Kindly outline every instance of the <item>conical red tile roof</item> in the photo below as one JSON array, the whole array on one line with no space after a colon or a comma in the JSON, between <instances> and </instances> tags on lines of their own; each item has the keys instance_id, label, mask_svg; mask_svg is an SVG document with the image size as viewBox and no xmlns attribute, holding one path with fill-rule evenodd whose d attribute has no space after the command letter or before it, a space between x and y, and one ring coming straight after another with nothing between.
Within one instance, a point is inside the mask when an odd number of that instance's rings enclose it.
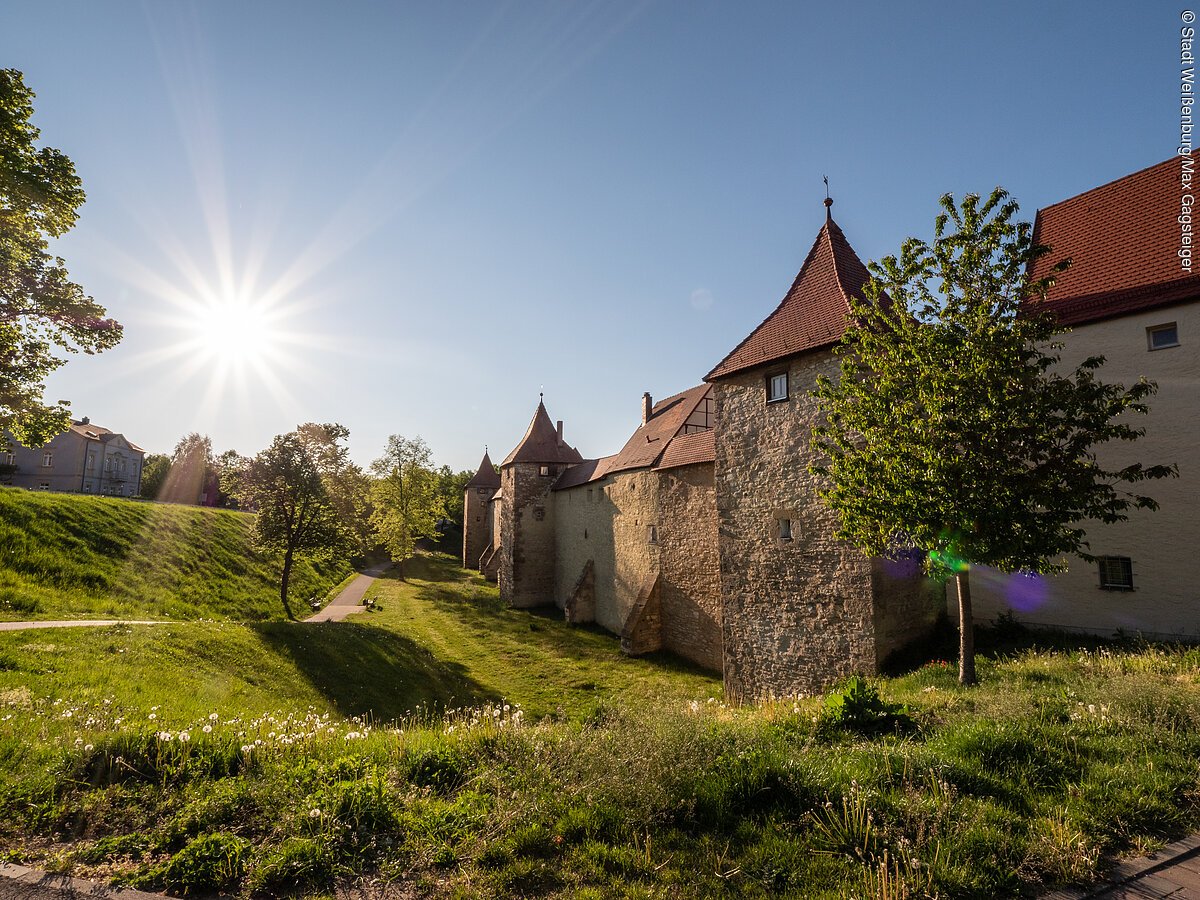
<instances>
[{"instance_id":1,"label":"conical red tile roof","mask_svg":"<svg viewBox=\"0 0 1200 900\"><path fill-rule=\"evenodd\" d=\"M564 442L560 443L556 427L551 421L545 408L540 400L537 409L523 439L504 461L502 467L518 462L529 463L579 463L584 460L577 450Z\"/></svg>"},{"instance_id":2,"label":"conical red tile roof","mask_svg":"<svg viewBox=\"0 0 1200 900\"><path fill-rule=\"evenodd\" d=\"M715 380L752 368L764 365L810 350L834 344L841 339L846 329L849 312L848 295L862 296L863 287L869 279L869 273L831 216L822 227L791 288L777 308L706 376L705 381Z\"/></svg>"},{"instance_id":3,"label":"conical red tile roof","mask_svg":"<svg viewBox=\"0 0 1200 900\"><path fill-rule=\"evenodd\" d=\"M489 455L486 450L477 472L464 488L485 488L498 489L501 485L501 479L490 459Z\"/></svg>"}]
</instances>

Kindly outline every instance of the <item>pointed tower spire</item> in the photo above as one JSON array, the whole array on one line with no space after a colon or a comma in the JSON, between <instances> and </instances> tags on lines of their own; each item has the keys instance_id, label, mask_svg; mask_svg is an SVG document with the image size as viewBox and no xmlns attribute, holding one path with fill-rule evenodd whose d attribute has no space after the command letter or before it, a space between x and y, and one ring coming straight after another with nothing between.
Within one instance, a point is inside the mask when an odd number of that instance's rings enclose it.
<instances>
[{"instance_id":1,"label":"pointed tower spire","mask_svg":"<svg viewBox=\"0 0 1200 900\"><path fill-rule=\"evenodd\" d=\"M492 462L485 446L485 452L477 472L464 488L482 488L499 489L501 485L501 480Z\"/></svg>"}]
</instances>

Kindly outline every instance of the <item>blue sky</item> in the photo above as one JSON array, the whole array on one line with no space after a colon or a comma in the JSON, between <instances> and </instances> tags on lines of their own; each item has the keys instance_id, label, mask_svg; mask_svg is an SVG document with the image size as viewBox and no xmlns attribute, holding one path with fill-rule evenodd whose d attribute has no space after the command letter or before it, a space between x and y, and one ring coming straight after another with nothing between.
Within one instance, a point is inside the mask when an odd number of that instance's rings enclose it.
<instances>
[{"instance_id":1,"label":"blue sky","mask_svg":"<svg viewBox=\"0 0 1200 900\"><path fill-rule=\"evenodd\" d=\"M660 398L692 386L775 307L789 286L824 218L822 175L830 179L834 217L864 260L895 252L906 235L929 235L940 194L1009 188L1025 213L1170 157L1177 143L1180 7L1158 3L546 3L40 2L0 8L0 66L19 69L32 89L42 140L73 158L88 194L78 227L56 245L74 277L126 327L123 344L97 357L74 357L49 382L48 395L154 451L167 452L186 431L207 432L218 449L253 454L302 421L338 421L350 428L352 456L364 464L382 452L388 434L423 435L439 463L474 469L486 442L498 461L519 440L544 389L549 412L586 457L614 453L637 424L643 390ZM267 339L201 328L202 309L249 303Z\"/></svg>"}]
</instances>

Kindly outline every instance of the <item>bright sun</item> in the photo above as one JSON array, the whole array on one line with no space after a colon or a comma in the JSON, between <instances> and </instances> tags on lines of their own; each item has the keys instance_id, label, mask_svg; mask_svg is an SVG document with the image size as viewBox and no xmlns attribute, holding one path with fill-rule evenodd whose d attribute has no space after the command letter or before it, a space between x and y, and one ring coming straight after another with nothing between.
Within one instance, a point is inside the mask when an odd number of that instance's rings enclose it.
<instances>
[{"instance_id":1,"label":"bright sun","mask_svg":"<svg viewBox=\"0 0 1200 900\"><path fill-rule=\"evenodd\" d=\"M235 300L224 300L207 304L196 310L195 339L199 349L219 361L230 364L259 363L269 356L274 348L274 330L270 320L263 310L247 302Z\"/></svg>"}]
</instances>

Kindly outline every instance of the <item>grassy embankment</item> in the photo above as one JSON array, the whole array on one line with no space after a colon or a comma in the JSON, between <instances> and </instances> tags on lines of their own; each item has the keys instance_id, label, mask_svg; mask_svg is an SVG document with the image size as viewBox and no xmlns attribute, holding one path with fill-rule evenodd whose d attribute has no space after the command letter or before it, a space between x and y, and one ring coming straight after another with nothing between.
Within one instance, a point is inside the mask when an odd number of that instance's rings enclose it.
<instances>
[{"instance_id":1,"label":"grassy embankment","mask_svg":"<svg viewBox=\"0 0 1200 900\"><path fill-rule=\"evenodd\" d=\"M1043 883L1089 878L1104 855L1146 848L1200 824L1200 650L1167 648L1024 650L980 661L981 687L961 690L944 662L879 682L883 704L861 694L840 712L817 697L736 710L720 704L717 680L677 664L620 658L612 638L500 606L494 591L437 556L411 568L409 583L384 578L374 590L383 610L337 626L207 624L107 631L100 635L0 635L0 842L14 859L183 892L222 887L247 894L319 893L363 873L408 886L416 896L608 896L995 897L1037 892ZM422 699L427 709L399 721L387 721Z\"/></svg>"},{"instance_id":2,"label":"grassy embankment","mask_svg":"<svg viewBox=\"0 0 1200 900\"><path fill-rule=\"evenodd\" d=\"M228 511L106 498L0 489L0 620L72 618L270 619L284 615L278 595L278 561L253 549L250 538L251 516ZM311 595L323 595L350 572L345 561L315 565L302 560L293 571L291 593L300 608Z\"/></svg>"}]
</instances>

